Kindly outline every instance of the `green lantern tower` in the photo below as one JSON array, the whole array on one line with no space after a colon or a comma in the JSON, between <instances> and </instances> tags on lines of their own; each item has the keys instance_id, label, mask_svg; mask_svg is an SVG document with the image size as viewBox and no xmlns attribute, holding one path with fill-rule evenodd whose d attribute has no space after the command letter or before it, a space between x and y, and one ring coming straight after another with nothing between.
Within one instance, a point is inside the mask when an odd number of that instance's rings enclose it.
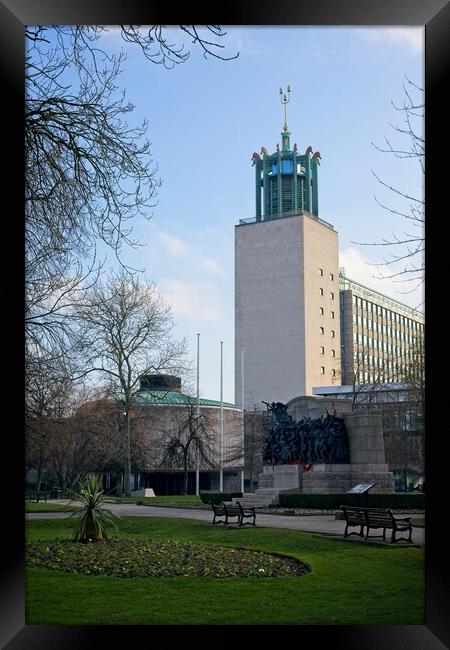
<instances>
[{"instance_id":1,"label":"green lantern tower","mask_svg":"<svg viewBox=\"0 0 450 650\"><path fill-rule=\"evenodd\" d=\"M308 147L303 155L298 153L296 144L290 149L290 134L287 123L286 112L286 106L290 99L291 88L287 86L287 94L280 88L280 98L285 110L285 120L281 136L282 140L281 151L278 143L274 153L270 155L263 146L260 155L253 153L253 163L255 167L256 209L256 221L270 220L291 214L300 214L305 211L318 217L318 168L321 153L317 152L313 153L312 147Z\"/></svg>"}]
</instances>

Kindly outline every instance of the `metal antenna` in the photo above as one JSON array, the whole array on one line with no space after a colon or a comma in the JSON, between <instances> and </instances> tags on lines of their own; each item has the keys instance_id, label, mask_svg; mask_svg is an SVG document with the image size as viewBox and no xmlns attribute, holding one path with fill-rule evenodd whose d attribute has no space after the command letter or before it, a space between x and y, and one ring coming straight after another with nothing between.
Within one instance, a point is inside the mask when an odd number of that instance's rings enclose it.
<instances>
[{"instance_id":1,"label":"metal antenna","mask_svg":"<svg viewBox=\"0 0 450 650\"><path fill-rule=\"evenodd\" d=\"M287 88L287 96L284 92L280 86L279 92L280 94L280 100L282 104L284 104L285 123L283 129L286 133L288 131L287 120L286 108L286 104L289 103L291 90L290 85L288 85Z\"/></svg>"}]
</instances>

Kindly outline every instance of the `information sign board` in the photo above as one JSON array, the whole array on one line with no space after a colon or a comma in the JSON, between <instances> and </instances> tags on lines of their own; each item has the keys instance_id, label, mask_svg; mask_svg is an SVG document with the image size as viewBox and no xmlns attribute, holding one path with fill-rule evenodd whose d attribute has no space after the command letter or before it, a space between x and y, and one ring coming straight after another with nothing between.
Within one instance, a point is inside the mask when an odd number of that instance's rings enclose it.
<instances>
[{"instance_id":1,"label":"information sign board","mask_svg":"<svg viewBox=\"0 0 450 650\"><path fill-rule=\"evenodd\" d=\"M373 484L358 484L348 491L347 494L362 494L366 492L375 485L377 484L375 483L371 483Z\"/></svg>"}]
</instances>

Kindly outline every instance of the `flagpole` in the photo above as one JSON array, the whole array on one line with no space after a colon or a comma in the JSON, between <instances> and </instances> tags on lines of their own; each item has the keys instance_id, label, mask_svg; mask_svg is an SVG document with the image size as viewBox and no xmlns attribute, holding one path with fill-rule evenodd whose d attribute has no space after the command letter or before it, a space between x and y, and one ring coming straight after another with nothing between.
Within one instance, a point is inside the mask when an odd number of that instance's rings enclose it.
<instances>
[{"instance_id":1,"label":"flagpole","mask_svg":"<svg viewBox=\"0 0 450 650\"><path fill-rule=\"evenodd\" d=\"M199 365L200 343L200 335L201 334L197 333L197 392L196 399L197 397L196 410L196 418L197 434L198 436L199 419L200 415L199 398ZM196 495L199 496L200 492L199 488L200 480L200 456L198 446L197 447L197 456L196 479Z\"/></svg>"},{"instance_id":2,"label":"flagpole","mask_svg":"<svg viewBox=\"0 0 450 650\"><path fill-rule=\"evenodd\" d=\"M242 348L241 353L241 398L242 420L242 459L241 482L241 491L244 495L244 478L245 460L245 456L244 452L245 448L245 439L244 435L245 429L244 430L245 424L244 419L245 415L244 402L244 348Z\"/></svg>"},{"instance_id":3,"label":"flagpole","mask_svg":"<svg viewBox=\"0 0 450 650\"><path fill-rule=\"evenodd\" d=\"M220 375L220 486L219 488L220 492L223 492L223 472L224 450L224 438L223 415L223 342L220 342L221 350Z\"/></svg>"}]
</instances>

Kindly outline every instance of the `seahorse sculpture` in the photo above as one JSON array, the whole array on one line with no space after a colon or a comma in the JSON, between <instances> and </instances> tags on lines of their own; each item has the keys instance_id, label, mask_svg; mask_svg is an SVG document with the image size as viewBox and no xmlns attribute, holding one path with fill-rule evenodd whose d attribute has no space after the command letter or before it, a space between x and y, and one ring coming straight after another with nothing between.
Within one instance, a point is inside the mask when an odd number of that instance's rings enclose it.
<instances>
[{"instance_id":1,"label":"seahorse sculpture","mask_svg":"<svg viewBox=\"0 0 450 650\"><path fill-rule=\"evenodd\" d=\"M311 153L311 154L313 153L313 149L312 146L308 146L308 147L305 152L305 155L307 155Z\"/></svg>"},{"instance_id":2,"label":"seahorse sculpture","mask_svg":"<svg viewBox=\"0 0 450 650\"><path fill-rule=\"evenodd\" d=\"M263 146L261 149L261 155L265 156L268 155L267 149Z\"/></svg>"},{"instance_id":3,"label":"seahorse sculpture","mask_svg":"<svg viewBox=\"0 0 450 650\"><path fill-rule=\"evenodd\" d=\"M315 160L320 166L320 162L321 156L319 151L315 151L313 155L313 160Z\"/></svg>"},{"instance_id":4,"label":"seahorse sculpture","mask_svg":"<svg viewBox=\"0 0 450 650\"><path fill-rule=\"evenodd\" d=\"M252 161L252 166L254 166L257 161L261 160L260 155L256 152L254 152L251 159L253 162Z\"/></svg>"}]
</instances>

